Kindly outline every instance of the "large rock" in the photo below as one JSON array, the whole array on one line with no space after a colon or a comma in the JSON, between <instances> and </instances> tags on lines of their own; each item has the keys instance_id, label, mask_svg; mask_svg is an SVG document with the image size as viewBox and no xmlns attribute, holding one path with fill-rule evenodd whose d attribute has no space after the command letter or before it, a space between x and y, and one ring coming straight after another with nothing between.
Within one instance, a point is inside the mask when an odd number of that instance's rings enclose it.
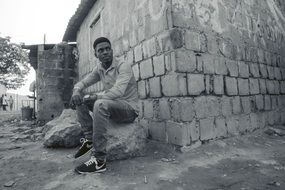
<instances>
[{"instance_id":1,"label":"large rock","mask_svg":"<svg viewBox=\"0 0 285 190\"><path fill-rule=\"evenodd\" d=\"M123 124L111 123L110 127L107 128L107 137L108 141L107 146L107 159L110 160L125 159L131 157L138 156L142 156L144 153L145 143L146 145L147 132L146 128L145 128L141 126L136 122L128 124Z\"/></svg>"},{"instance_id":2,"label":"large rock","mask_svg":"<svg viewBox=\"0 0 285 190\"><path fill-rule=\"evenodd\" d=\"M76 112L73 110L69 109L65 109L59 117L47 123L44 127L43 132L45 133L44 142L44 146L49 147L57 148L58 147L65 147L69 148L78 146L83 135L80 125L77 121L76 118Z\"/></svg>"},{"instance_id":3,"label":"large rock","mask_svg":"<svg viewBox=\"0 0 285 190\"><path fill-rule=\"evenodd\" d=\"M131 157L144 155L144 149L147 137L147 129L143 127L136 122L127 124L118 124L110 121L110 125L107 129L107 137L108 141L107 146L107 159L110 160L125 159ZM47 123L44 127L43 131L46 133L44 139L44 145L47 147L73 147L78 146L83 135L80 125L76 119L76 111L69 109L65 109L59 117Z\"/></svg>"}]
</instances>

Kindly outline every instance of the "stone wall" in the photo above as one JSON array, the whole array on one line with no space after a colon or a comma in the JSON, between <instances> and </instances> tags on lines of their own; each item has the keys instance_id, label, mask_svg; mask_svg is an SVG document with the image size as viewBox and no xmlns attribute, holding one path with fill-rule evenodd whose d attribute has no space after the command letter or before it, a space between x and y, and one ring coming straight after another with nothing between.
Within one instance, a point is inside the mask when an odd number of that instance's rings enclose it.
<instances>
[{"instance_id":1,"label":"stone wall","mask_svg":"<svg viewBox=\"0 0 285 190\"><path fill-rule=\"evenodd\" d=\"M115 55L121 60L131 63L138 85L140 99L140 124L148 126L151 138L168 143L179 145L188 145L196 141L205 141L242 134L271 125L285 123L285 61L284 38L285 21L284 16L285 5L282 1L266 0L232 0L228 1L224 0L110 0L106 1L97 1L80 28L77 39L79 45L80 58L79 67L85 72L79 72L81 78L89 72L96 63L89 63L93 54L90 54L92 47L89 43L89 49L80 48L87 41L91 42L89 25L100 12L100 19L101 34L108 37L112 40ZM100 86L93 86L89 91L100 91Z\"/></svg>"},{"instance_id":2,"label":"stone wall","mask_svg":"<svg viewBox=\"0 0 285 190\"><path fill-rule=\"evenodd\" d=\"M72 52L74 48L66 44L59 44L50 49L45 50L43 45L38 45L37 68L36 72L37 94L37 103L38 109L37 116L37 120L40 124L44 124L47 122L60 115L63 109L68 106L71 95L74 82L77 76L76 71L76 61Z\"/></svg>"}]
</instances>

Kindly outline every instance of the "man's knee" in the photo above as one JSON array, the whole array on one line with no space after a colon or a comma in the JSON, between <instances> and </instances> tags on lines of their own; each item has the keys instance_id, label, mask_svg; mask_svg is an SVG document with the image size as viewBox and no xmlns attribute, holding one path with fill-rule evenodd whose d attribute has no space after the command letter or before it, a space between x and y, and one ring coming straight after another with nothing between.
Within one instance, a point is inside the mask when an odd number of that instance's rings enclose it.
<instances>
[{"instance_id":1,"label":"man's knee","mask_svg":"<svg viewBox=\"0 0 285 190\"><path fill-rule=\"evenodd\" d=\"M95 100L94 107L93 111L95 112L102 111L107 111L109 107L109 104L111 100L100 99L96 101Z\"/></svg>"}]
</instances>

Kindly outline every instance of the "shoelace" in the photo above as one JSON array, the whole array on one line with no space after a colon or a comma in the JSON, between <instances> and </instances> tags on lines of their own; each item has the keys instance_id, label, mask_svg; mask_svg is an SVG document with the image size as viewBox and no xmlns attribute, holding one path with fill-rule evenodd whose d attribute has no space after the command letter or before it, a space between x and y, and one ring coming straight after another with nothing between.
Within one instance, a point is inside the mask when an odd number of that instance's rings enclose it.
<instances>
[{"instance_id":1,"label":"shoelace","mask_svg":"<svg viewBox=\"0 0 285 190\"><path fill-rule=\"evenodd\" d=\"M98 164L98 163L95 157L93 156L90 158L91 159L86 162L85 163L86 166L92 165L94 162L97 166Z\"/></svg>"},{"instance_id":2,"label":"shoelace","mask_svg":"<svg viewBox=\"0 0 285 190\"><path fill-rule=\"evenodd\" d=\"M87 140L88 141L87 139L83 138L81 138L80 141L80 143L84 144Z\"/></svg>"}]
</instances>

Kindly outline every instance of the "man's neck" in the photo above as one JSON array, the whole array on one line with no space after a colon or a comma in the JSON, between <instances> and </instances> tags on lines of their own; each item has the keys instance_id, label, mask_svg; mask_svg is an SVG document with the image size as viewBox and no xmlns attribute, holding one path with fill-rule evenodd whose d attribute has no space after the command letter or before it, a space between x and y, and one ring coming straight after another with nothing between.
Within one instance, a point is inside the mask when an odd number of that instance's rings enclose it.
<instances>
[{"instance_id":1,"label":"man's neck","mask_svg":"<svg viewBox=\"0 0 285 190\"><path fill-rule=\"evenodd\" d=\"M106 70L111 66L112 62L107 62L105 63L101 63L103 68Z\"/></svg>"}]
</instances>

